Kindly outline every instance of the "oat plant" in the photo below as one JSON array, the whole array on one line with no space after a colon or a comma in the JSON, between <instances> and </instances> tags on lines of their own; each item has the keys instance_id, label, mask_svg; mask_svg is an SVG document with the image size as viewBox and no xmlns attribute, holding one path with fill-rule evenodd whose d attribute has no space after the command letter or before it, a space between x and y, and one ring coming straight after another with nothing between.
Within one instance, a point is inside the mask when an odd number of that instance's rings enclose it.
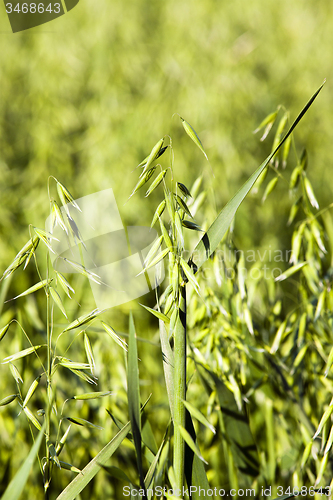
<instances>
[{"instance_id":1,"label":"oat plant","mask_svg":"<svg viewBox=\"0 0 333 500\"><path fill-rule=\"evenodd\" d=\"M44 483L45 499L50 497L52 476L55 468L68 470L80 474L80 470L72 464L60 459L72 425L76 426L99 429L98 425L72 414L72 402L79 401L86 402L108 396L111 391L90 391L89 385L97 385L94 356L89 334L87 330L91 324L101 313L97 308L70 321L63 302L65 296L74 301L75 291L63 274L51 266L50 253L54 253L52 243L56 238L53 233L56 226L60 228L67 240L69 247L78 246L82 257L84 246L72 210L76 211L81 209L64 185L54 178L49 178L48 191L50 203L50 214L48 231L30 225L30 239L19 252L3 274L1 280L7 280L23 265L24 271L30 262L34 262L39 281L7 302L16 301L31 294L44 292L45 316L45 343L36 344L32 336L24 326L21 319L14 318L0 330L0 340L3 340L15 324L24 335L29 346L4 358L3 363L8 365L17 387L17 393L4 397L0 402L1 407L16 402L20 412L25 414L34 440L36 428L39 433L26 464L20 469L6 492L8 498L12 500L18 498L27 478L27 473L33 457L37 456ZM68 372L88 386L86 392L72 395L61 401L57 395L57 384ZM20 385L24 383L16 364L32 356L36 356L39 368L33 381L28 389L24 393ZM98 275L87 270L83 264L58 256L84 277L98 283ZM80 343L86 356L85 362L68 358L68 354L73 343ZM104 330L109 336L126 350L126 344L108 324L101 322ZM44 407L37 412L33 410L34 400L39 389L41 393L39 397L44 398ZM43 244L45 248L44 256L46 260L44 272L40 263L41 255L36 255ZM50 182L55 182L58 200L51 196ZM45 438L45 452L41 456L38 452L43 434ZM68 324L54 322L60 313Z\"/></svg>"},{"instance_id":2,"label":"oat plant","mask_svg":"<svg viewBox=\"0 0 333 500\"><path fill-rule=\"evenodd\" d=\"M200 288L196 275L214 252L227 232L239 207L259 177L276 157L283 143L287 152L290 145L291 134L322 88L321 86L299 114L283 138L279 137L271 153L220 212L214 221L198 242L189 259L184 258L188 250L185 246L185 231L201 231L191 212L192 194L185 184L179 181L174 162L171 138L166 145L167 137L160 139L148 156L138 165L142 170L130 198L142 188L147 186L146 197L162 185L163 197L154 214L151 226L159 224L161 234L145 260L145 271L166 259L168 271L168 284L162 295L157 298L157 303L154 309L144 306L148 311L159 319L161 348L163 353L164 371L173 425L173 460L168 475L171 486L178 496L182 495L185 477L188 487L195 486L208 489L208 483L203 463L205 461L200 452L191 418L206 420L191 402L186 401L187 326L186 287L191 286L200 297ZM194 129L187 121L180 117L184 130L206 157L202 143ZM166 167L161 164L167 150L170 150L170 160ZM270 117L261 127L270 127L274 117ZM155 179L148 184L155 174Z\"/></svg>"},{"instance_id":3,"label":"oat plant","mask_svg":"<svg viewBox=\"0 0 333 500\"><path fill-rule=\"evenodd\" d=\"M8 364L17 386L17 393L2 397L1 405L17 403L19 411L24 413L28 421L35 444L25 462L8 487L4 498L14 500L20 496L32 462L37 456L44 482L45 498L50 498L54 468L69 469L77 475L59 495L57 500L74 500L103 467L110 474L126 481L135 489L140 488L144 493L154 486L164 485L167 480L177 496L181 496L185 483L208 490L209 485L204 465L205 460L200 451L192 420L197 420L210 429L215 430L192 401L187 401L187 349L189 344L187 325L194 322L187 310L187 288L191 287L202 301L202 294L198 277L205 262L210 259L227 232L239 207L259 177L276 157L282 145L287 145L293 131L321 90L322 85L305 106L282 139L278 139L271 153L220 212L207 231L203 232L193 217L203 199L200 195L195 199L202 179L198 178L191 190L179 179L173 156L172 141L167 136L159 141L139 166L140 175L130 198L142 188L146 187L146 198L156 191L162 192L162 198L154 214L151 226L159 225L160 235L144 261L143 273L164 261L167 265L168 284L162 294L157 287L157 302L154 308L143 306L159 320L160 341L171 419L159 448L155 447L153 434L145 416L145 406L140 403L137 338L132 314L129 323L129 345L105 322L98 323L108 336L127 352L127 390L129 422L123 423L110 414L118 429L116 435L82 470L60 459L72 424L96 429L96 424L71 414L69 405L83 399L88 405L90 400L108 396L110 391L90 391L72 395L59 405L57 390L58 375L63 371L68 371L87 384L97 384L94 355L89 333L90 324L99 322L101 311L96 309L72 319L65 308L63 299L66 295L73 301L74 288L60 272L52 268L49 252L53 252L54 226L60 228L70 245L78 248L81 258L80 262L66 258L66 264L89 280L100 282L98 275L86 269L83 257L85 250L75 219L75 211L80 210L72 195L58 180L51 178L50 182L55 182L57 198L49 194L51 214L49 231L30 226L30 238L3 274L2 280L8 279L21 266L25 268L33 260L40 280L17 296L15 301L33 293L44 293L45 311L45 342L36 344L19 317L12 320L0 330L0 338L2 342L15 323L27 340L27 347L7 357L3 362ZM136 451L138 481L130 480L125 471L109 466L108 461L127 436ZM29 388L23 392L21 388L22 379L15 362L35 355L39 367ZM224 405L234 404L224 390L223 386L213 374L206 370L208 375L213 377L222 413ZM203 145L192 126L184 119L180 118L184 131L207 158ZM70 359L68 353L72 343L80 342L86 357L85 361ZM202 236L188 259L188 235L191 230ZM33 397L41 390L44 407L37 412L32 410ZM46 249L46 263L42 272L36 252L43 244ZM302 182L311 204L315 203L308 183L303 175ZM145 475L142 455L143 448L150 466ZM65 326L54 321L55 314L61 314L66 320ZM233 426L233 432L242 438L239 428ZM44 435L44 452L38 452ZM193 499L206 497L197 493L192 494ZM293 264L300 265L296 256ZM270 126L270 120L262 126ZM154 497L150 489L149 498ZM244 452L245 467L247 457Z\"/></svg>"}]
</instances>

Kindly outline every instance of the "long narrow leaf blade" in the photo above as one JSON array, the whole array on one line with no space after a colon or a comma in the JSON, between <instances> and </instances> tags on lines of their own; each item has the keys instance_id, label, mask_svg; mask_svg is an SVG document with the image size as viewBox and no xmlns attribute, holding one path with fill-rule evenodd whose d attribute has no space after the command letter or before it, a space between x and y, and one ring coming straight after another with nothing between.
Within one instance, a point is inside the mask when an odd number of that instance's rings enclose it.
<instances>
[{"instance_id":1,"label":"long narrow leaf blade","mask_svg":"<svg viewBox=\"0 0 333 500\"><path fill-rule=\"evenodd\" d=\"M226 204L203 237L197 245L191 258L199 269L207 260L217 247L227 231L239 207L249 192L259 176L263 171L283 144L290 135L309 108L321 90L325 82L324 82L311 98L299 114L284 137L274 150L268 157L249 178L238 191L230 201Z\"/></svg>"},{"instance_id":2,"label":"long narrow leaf blade","mask_svg":"<svg viewBox=\"0 0 333 500\"><path fill-rule=\"evenodd\" d=\"M17 472L8 486L3 496L2 495L2 500L18 500L20 497L24 489L29 476L30 471L38 453L42 440L44 432L45 425L44 424L41 430L40 430L36 440L23 464Z\"/></svg>"},{"instance_id":3,"label":"long narrow leaf blade","mask_svg":"<svg viewBox=\"0 0 333 500\"><path fill-rule=\"evenodd\" d=\"M78 475L61 493L56 500L74 500L89 483L101 469L102 465L104 465L118 448L131 429L130 422L128 422L116 435L97 455L94 459L92 459L82 471L82 474Z\"/></svg>"},{"instance_id":4,"label":"long narrow leaf blade","mask_svg":"<svg viewBox=\"0 0 333 500\"><path fill-rule=\"evenodd\" d=\"M148 489L154 478L156 469L157 469L158 464L161 453L165 443L165 441L163 440L158 451L155 456L154 459L151 464L145 478L145 485L146 489Z\"/></svg>"},{"instance_id":5,"label":"long narrow leaf blade","mask_svg":"<svg viewBox=\"0 0 333 500\"><path fill-rule=\"evenodd\" d=\"M199 410L187 401L184 400L183 403L192 416L194 417L205 426L210 429L213 433L214 434L216 434L216 431L214 427Z\"/></svg>"},{"instance_id":6,"label":"long narrow leaf blade","mask_svg":"<svg viewBox=\"0 0 333 500\"><path fill-rule=\"evenodd\" d=\"M195 454L198 458L208 465L208 463L202 456L199 449L189 433L185 428L180 425L179 424L179 429L183 438L187 444Z\"/></svg>"},{"instance_id":7,"label":"long narrow leaf blade","mask_svg":"<svg viewBox=\"0 0 333 500\"><path fill-rule=\"evenodd\" d=\"M208 500L210 497L207 491L210 489L204 465L201 459L187 446L185 449L185 475L188 488L189 487L193 486L197 488L192 488L192 500ZM191 416L187 409L186 416L186 428L195 443L197 443L196 435Z\"/></svg>"},{"instance_id":8,"label":"long narrow leaf blade","mask_svg":"<svg viewBox=\"0 0 333 500\"><path fill-rule=\"evenodd\" d=\"M142 461L141 450L141 424L140 401L139 380L138 357L135 328L132 313L130 313L129 332L128 363L127 373L128 383L128 402L129 414L136 453L138 469L140 478L140 484L144 489L144 481Z\"/></svg>"}]
</instances>

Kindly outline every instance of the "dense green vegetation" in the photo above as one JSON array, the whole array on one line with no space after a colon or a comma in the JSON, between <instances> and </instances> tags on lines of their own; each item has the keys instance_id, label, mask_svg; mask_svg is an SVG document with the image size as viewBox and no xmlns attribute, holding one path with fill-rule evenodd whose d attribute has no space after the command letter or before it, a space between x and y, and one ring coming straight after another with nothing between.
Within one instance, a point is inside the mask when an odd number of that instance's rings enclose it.
<instances>
[{"instance_id":1,"label":"dense green vegetation","mask_svg":"<svg viewBox=\"0 0 333 500\"><path fill-rule=\"evenodd\" d=\"M213 488L272 488L271 499L293 487L329 486L333 475L331 449L333 439L331 413L333 223L329 207L332 202L330 184L330 106L332 102L330 52L332 34L328 20L333 7L325 1L319 10L315 2L231 2L130 2L97 2L81 2L71 13L47 25L13 35L4 16L1 20L0 176L0 276L30 237L36 235L29 224L43 229L49 212L48 177L54 175L77 198L112 186L124 224L149 226L156 208L163 198L162 183L147 199L138 192L124 205L138 179L136 167L161 137L170 133L175 159L173 166L175 180L186 185L195 199L188 206L197 223L205 232L220 210L271 151L274 137L285 118L282 136L306 101L326 76L327 84L292 136L288 158L283 166L283 151L242 204L233 225L215 253L196 275L200 288L200 297L188 282L187 310L188 342L188 402L208 419L216 434L192 416L209 484ZM57 444L71 421L71 427L60 459L82 470L137 412L135 377L136 345L133 326L129 329L129 311L133 313L138 348L141 404L152 394L142 414L142 466L136 434L124 440L78 498L122 498L124 485L139 485L160 447L157 483L172 486L173 436L157 320L134 301L109 310L90 324L59 337L56 354L87 365L86 377L98 376L97 387L70 371L62 358L54 377L55 410L49 414L52 443ZM5 303L47 276L47 249L41 240L36 252L37 272L33 255L25 271L22 266L0 283L0 313L1 360L33 345L47 344L48 325L53 323L56 336L73 320L92 311L95 306L88 278L77 273L66 277L76 292L71 300L56 282L69 320L56 305L50 324L51 298L42 290ZM36 390L29 400L29 408L42 423L47 405L46 376L42 376L39 358L31 354L0 366L0 400L15 393L21 396L0 408L1 494L29 454L38 432L22 404L35 379ZM24 490L27 498L43 498L42 462L36 461ZM50 498L56 498L77 474L53 465ZM210 163L188 137L176 112L185 117L199 134ZM262 142L251 132L281 105L269 136ZM132 347L128 355L102 323L109 325ZM185 249L193 249L200 236L196 231L185 230ZM75 400L69 398L96 390L106 394L97 399ZM139 301L152 308L157 301L153 291ZM54 179L50 181L50 196L61 204ZM282 281L274 278L294 265L294 273ZM160 158L164 169L169 167L170 155ZM127 355L135 373L129 376ZM85 425L79 419L85 419L101 429ZM44 440L39 459L46 455ZM96 365L92 371L91 347ZM47 352L40 349L44 364Z\"/></svg>"}]
</instances>

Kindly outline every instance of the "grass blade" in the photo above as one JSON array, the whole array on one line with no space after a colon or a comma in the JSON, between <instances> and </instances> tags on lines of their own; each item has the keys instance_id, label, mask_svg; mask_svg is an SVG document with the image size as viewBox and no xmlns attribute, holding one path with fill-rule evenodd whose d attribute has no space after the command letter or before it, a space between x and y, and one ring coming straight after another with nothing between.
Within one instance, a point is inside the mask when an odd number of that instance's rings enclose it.
<instances>
[{"instance_id":1,"label":"grass blade","mask_svg":"<svg viewBox=\"0 0 333 500\"><path fill-rule=\"evenodd\" d=\"M44 424L38 435L30 451L28 456L9 484L3 496L2 495L2 500L18 500L20 497L24 489L29 476L30 471L38 453L42 440L44 432L45 425Z\"/></svg>"},{"instance_id":2,"label":"grass blade","mask_svg":"<svg viewBox=\"0 0 333 500\"><path fill-rule=\"evenodd\" d=\"M74 500L89 483L101 469L118 448L131 429L129 421L116 435L97 455L94 459L92 459L82 471L82 474L78 475L61 493L56 500Z\"/></svg>"},{"instance_id":3,"label":"grass blade","mask_svg":"<svg viewBox=\"0 0 333 500\"><path fill-rule=\"evenodd\" d=\"M150 466L145 478L145 485L146 489L148 489L154 478L156 469L157 469L158 464L161 453L165 443L165 442L164 438L163 440L158 451L155 456L155 457Z\"/></svg>"},{"instance_id":4,"label":"grass blade","mask_svg":"<svg viewBox=\"0 0 333 500\"><path fill-rule=\"evenodd\" d=\"M137 463L141 485L145 490L141 451L141 422L140 401L139 380L138 357L135 328L133 318L132 312L130 313L129 330L129 337L128 360L127 375L128 389L127 393L128 397L128 402L129 414L134 442L136 453Z\"/></svg>"},{"instance_id":5,"label":"grass blade","mask_svg":"<svg viewBox=\"0 0 333 500\"><path fill-rule=\"evenodd\" d=\"M179 429L182 436L186 443L199 459L208 465L208 464L202 456L199 449L193 440L191 436L187 430L179 424Z\"/></svg>"},{"instance_id":6,"label":"grass blade","mask_svg":"<svg viewBox=\"0 0 333 500\"><path fill-rule=\"evenodd\" d=\"M290 135L309 108L321 90L325 82L324 82L311 98L299 114L284 137L274 150L268 157L249 178L229 202L224 207L214 221L197 245L193 253L192 260L194 260L199 269L207 260L217 247L227 231L239 207L253 186L259 176L267 166L276 153Z\"/></svg>"},{"instance_id":7,"label":"grass blade","mask_svg":"<svg viewBox=\"0 0 333 500\"><path fill-rule=\"evenodd\" d=\"M205 426L210 429L213 433L214 434L216 434L216 431L214 427L206 418L200 411L187 401L184 400L183 403L192 416L194 417Z\"/></svg>"},{"instance_id":8,"label":"grass blade","mask_svg":"<svg viewBox=\"0 0 333 500\"><path fill-rule=\"evenodd\" d=\"M208 491L210 487L208 481L204 465L201 459L187 446L185 448L185 474L187 485L187 487L195 486L192 489L192 500L205 500L210 498ZM188 410L186 410L186 429L194 442L198 445L196 435L191 416Z\"/></svg>"}]
</instances>

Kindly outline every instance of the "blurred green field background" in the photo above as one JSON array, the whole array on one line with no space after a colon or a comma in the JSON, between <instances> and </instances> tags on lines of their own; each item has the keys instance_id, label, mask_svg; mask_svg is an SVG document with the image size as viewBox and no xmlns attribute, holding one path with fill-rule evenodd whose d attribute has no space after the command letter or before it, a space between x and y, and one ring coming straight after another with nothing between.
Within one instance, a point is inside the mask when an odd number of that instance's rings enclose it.
<instances>
[{"instance_id":1,"label":"blurred green field background","mask_svg":"<svg viewBox=\"0 0 333 500\"><path fill-rule=\"evenodd\" d=\"M269 153L271 144L260 143L258 135L252 133L264 117L281 104L290 110L292 120L326 77L328 83L295 133L299 156L306 145L309 158L308 174L321 207L332 202L331 157L333 96L332 27L333 6L331 2L308 0L266 2L262 0L223 2L217 0L189 1L98 0L82 0L71 12L49 24L13 35L2 4L0 8L0 266L0 275L29 237L28 224L43 228L49 209L46 181L51 174L64 184L76 198L107 188L113 188L123 220L127 225L149 225L159 196L146 203L141 195L124 205L137 180L132 171L163 135L171 134L175 153L175 170L179 172L179 180L190 186L202 171L211 187L206 213L211 219ZM261 204L263 189L246 200L237 215L234 236L239 249L290 248L290 230L286 227L291 201L284 186L278 185L266 207ZM29 432L18 436L15 450L19 449L21 441L28 441L10 465L6 461L12 452L11 439L18 424L13 421L18 412L12 410L13 423L3 417L4 427L0 440L7 466L3 477L9 477L29 450ZM182 115L198 132L209 158L215 177L205 159L183 132L178 116L173 113ZM164 382L156 346L148 354L147 394L152 380L157 371L156 388ZM12 297L36 281L34 271L19 272L6 296ZM108 354L106 362L120 370L114 382L121 387L123 357L120 352ZM7 368L0 367L0 391L5 393L12 380ZM147 317L140 313L138 332L148 338ZM117 310L109 313L121 329L127 328L126 318L117 318ZM7 340L2 358L11 353L14 347ZM101 448L97 438L90 448L92 456ZM78 453L83 465L88 459L82 446ZM101 377L106 388L113 376L104 373ZM292 153L288 169L296 165L296 156ZM4 306L4 312L14 311L15 305ZM198 222L204 226L209 223L198 215ZM120 394L118 404L124 404L125 396ZM34 318L38 329L38 314L31 312ZM81 297L83 304L92 298ZM103 342L95 351L102 352Z\"/></svg>"},{"instance_id":2,"label":"blurred green field background","mask_svg":"<svg viewBox=\"0 0 333 500\"><path fill-rule=\"evenodd\" d=\"M82 0L71 12L48 24L13 35L2 6L0 47L1 95L0 111L1 241L0 263L2 268L25 240L27 224L43 225L48 208L46 186L48 175L55 175L77 197L108 187L113 188L125 222L147 224L152 211L137 200L122 208L134 184L132 170L163 134L171 134L174 141L177 169L189 185L203 169L210 171L183 133L176 112L185 117L200 135L215 174L212 184L217 206L221 207L242 182L266 156L268 150L252 132L264 117L279 104L286 105L293 118L325 77L328 81L324 91L296 133L299 148L307 144L312 181L321 203L331 202L330 156L332 95L331 66L332 29L329 22L333 8L330 2L322 2L319 10L315 1L243 2L137 1L130 2ZM237 221L240 237L248 243L269 232L272 213L262 209L257 198L244 206ZM285 214L284 200L276 194L276 208L280 214ZM284 222L282 218L280 235L283 242Z\"/></svg>"}]
</instances>

